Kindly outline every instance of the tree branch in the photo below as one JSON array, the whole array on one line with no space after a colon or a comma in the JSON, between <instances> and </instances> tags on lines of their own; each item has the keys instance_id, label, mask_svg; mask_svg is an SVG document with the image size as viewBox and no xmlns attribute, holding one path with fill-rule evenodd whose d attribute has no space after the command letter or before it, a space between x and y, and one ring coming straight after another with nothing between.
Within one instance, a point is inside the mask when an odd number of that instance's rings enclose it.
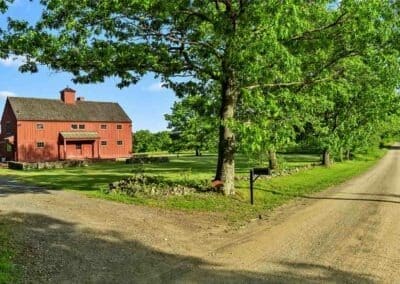
<instances>
[{"instance_id":1,"label":"tree branch","mask_svg":"<svg viewBox=\"0 0 400 284\"><path fill-rule=\"evenodd\" d=\"M292 82L275 83L263 84L258 84L245 87L243 88L246 89L251 90L259 88L282 88L298 86L302 86L315 84L317 83L329 81L334 79L334 76L330 76L330 77L313 80L296 81Z\"/></svg>"},{"instance_id":2,"label":"tree branch","mask_svg":"<svg viewBox=\"0 0 400 284\"><path fill-rule=\"evenodd\" d=\"M339 16L335 21L329 24L322 27L321 27L307 31L304 32L291 38L286 40L286 41L305 40L310 39L310 36L313 34L335 27L344 22L344 18L347 13L345 12Z\"/></svg>"}]
</instances>

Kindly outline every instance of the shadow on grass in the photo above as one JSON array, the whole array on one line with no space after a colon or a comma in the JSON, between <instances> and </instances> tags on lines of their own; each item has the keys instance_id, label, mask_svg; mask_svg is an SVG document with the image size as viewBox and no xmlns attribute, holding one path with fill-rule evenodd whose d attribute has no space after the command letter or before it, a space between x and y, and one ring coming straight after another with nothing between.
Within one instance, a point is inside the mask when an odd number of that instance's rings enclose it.
<instances>
[{"instance_id":1,"label":"shadow on grass","mask_svg":"<svg viewBox=\"0 0 400 284\"><path fill-rule=\"evenodd\" d=\"M82 191L92 191L99 190L103 187L108 186L109 182L110 183L121 179L127 175L120 176L112 174L107 174L85 175L79 176L73 175L66 173L54 175L44 175L29 177L22 178L20 182L23 183L35 184L47 188L51 190L59 190L68 189Z\"/></svg>"},{"instance_id":2,"label":"shadow on grass","mask_svg":"<svg viewBox=\"0 0 400 284\"><path fill-rule=\"evenodd\" d=\"M48 190L42 187L30 185L25 184L10 178L2 178L4 177L0 178L0 197L4 197L8 196L12 194L17 194L34 193L49 194Z\"/></svg>"},{"instance_id":3,"label":"shadow on grass","mask_svg":"<svg viewBox=\"0 0 400 284\"><path fill-rule=\"evenodd\" d=\"M231 270L200 258L164 252L148 246L138 241L126 238L118 232L103 230L99 231L86 228L79 224L64 221L47 216L38 214L16 213L0 215L3 220L7 220L14 228L14 239L23 248L19 260L25 279L35 283L49 282L54 283L66 282L71 283L167 283L175 282L188 283L274 283L311 282L338 282L371 283L375 280L367 274L357 274L314 263L309 263L289 261L282 261L269 264L276 268L267 273L259 273L240 270Z\"/></svg>"}]
</instances>

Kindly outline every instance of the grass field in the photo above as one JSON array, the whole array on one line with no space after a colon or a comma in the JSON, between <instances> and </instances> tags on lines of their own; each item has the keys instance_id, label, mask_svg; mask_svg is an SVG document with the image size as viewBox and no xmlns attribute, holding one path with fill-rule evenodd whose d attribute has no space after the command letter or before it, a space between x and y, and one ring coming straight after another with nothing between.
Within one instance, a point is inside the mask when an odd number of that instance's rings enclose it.
<instances>
[{"instance_id":1,"label":"grass field","mask_svg":"<svg viewBox=\"0 0 400 284\"><path fill-rule=\"evenodd\" d=\"M199 157L188 156L172 157L170 163L148 164L142 166L113 162L93 164L87 167L47 170L25 171L16 171L5 169L0 169L0 174L10 176L27 183L43 186L50 189L75 190L83 192L91 196L129 203L185 210L196 210L220 212L230 220L235 221L253 218L262 212L280 205L286 201L306 194L322 190L330 186L338 184L368 169L385 153L381 150L365 156L359 156L356 160L333 164L330 168L318 167L300 171L288 176L275 177L271 179L259 179L255 184L255 206L250 206L249 201L249 181L243 177L248 177L249 170L254 164L244 157L238 157L236 164L238 179L236 183L237 195L228 197L213 193L201 193L183 196L157 197L130 197L123 195L103 193L110 183L116 181L133 174L133 172L142 171L146 174L159 175L171 180L189 179L197 180L203 179L212 180L216 159L215 155L207 155ZM308 165L319 161L319 157L315 155L285 155L280 157L285 167L289 168Z\"/></svg>"},{"instance_id":2,"label":"grass field","mask_svg":"<svg viewBox=\"0 0 400 284\"><path fill-rule=\"evenodd\" d=\"M13 264L13 260L15 256L15 248L11 244L10 228L9 224L4 223L0 218L0 284L11 283L17 283L19 274L17 270L15 265Z\"/></svg>"}]
</instances>

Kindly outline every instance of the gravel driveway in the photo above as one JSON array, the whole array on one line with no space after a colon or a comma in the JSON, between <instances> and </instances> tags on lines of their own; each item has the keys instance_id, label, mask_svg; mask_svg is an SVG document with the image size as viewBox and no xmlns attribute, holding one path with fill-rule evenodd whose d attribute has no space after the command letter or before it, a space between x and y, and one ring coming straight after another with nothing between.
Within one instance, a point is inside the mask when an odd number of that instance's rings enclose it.
<instances>
[{"instance_id":1,"label":"gravel driveway","mask_svg":"<svg viewBox=\"0 0 400 284\"><path fill-rule=\"evenodd\" d=\"M51 191L23 185L4 179L0 179L0 216L15 225L15 241L24 247L22 258L25 282L78 283L99 283L218 282L223 283L264 282L309 282L400 283L400 150L392 149L379 164L367 173L340 186L312 196L306 196L276 210L265 220L254 222L239 230L227 230L227 226L218 216L210 214L195 214L130 205L89 198L78 193L65 191Z\"/></svg>"}]
</instances>

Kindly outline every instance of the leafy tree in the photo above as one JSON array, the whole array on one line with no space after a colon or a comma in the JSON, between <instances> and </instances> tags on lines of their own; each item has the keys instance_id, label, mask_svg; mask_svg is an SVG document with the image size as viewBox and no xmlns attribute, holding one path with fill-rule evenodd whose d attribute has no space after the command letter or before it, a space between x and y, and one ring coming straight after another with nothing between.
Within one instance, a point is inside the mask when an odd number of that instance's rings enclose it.
<instances>
[{"instance_id":1,"label":"leafy tree","mask_svg":"<svg viewBox=\"0 0 400 284\"><path fill-rule=\"evenodd\" d=\"M341 60L351 56L368 57L370 52L384 49L387 43L396 39L397 27L397 1L297 1L291 0L278 3L274 0L177 0L173 1L155 0L81 0L41 0L46 9L40 21L31 27L26 22L10 21L10 35L3 37L5 48L14 53L29 55L26 64L21 67L21 71L37 71L37 62L43 63L54 69L68 71L75 75L75 81L80 83L99 82L110 76L120 77L119 87L127 86L138 81L142 75L149 71L161 75L163 80L178 93L193 90L197 93L211 84L216 85L220 109L218 113L219 131L218 162L216 169L215 179L224 181L225 194L234 194L234 155L236 151L235 134L238 104L246 105L245 97L251 101L255 95L266 94L286 88L295 94L304 87L324 81L335 80L343 75L344 69L337 67ZM190 80L176 80L180 77L189 77Z\"/></svg>"},{"instance_id":2,"label":"leafy tree","mask_svg":"<svg viewBox=\"0 0 400 284\"><path fill-rule=\"evenodd\" d=\"M323 164L329 166L330 162L330 152L337 152L341 158L343 150L350 151L379 143L379 138L382 133L382 125L391 120L394 115L398 116L399 102L399 96L394 92L400 81L400 66L398 61L399 55L397 49L393 48L384 53L380 53L378 58L372 54L367 58L349 58L340 64L346 71L343 78L335 82L329 82L315 86L306 92L313 98L314 104L309 106L308 119L313 127L312 135L323 151Z\"/></svg>"},{"instance_id":3,"label":"leafy tree","mask_svg":"<svg viewBox=\"0 0 400 284\"><path fill-rule=\"evenodd\" d=\"M175 133L174 143L177 143L178 149L193 150L195 151L196 156L199 156L203 150L210 150L215 149L218 135L218 120L217 115L218 101L210 99L209 95L199 95L189 95L183 98L181 101L175 102L172 108L172 113L164 116L169 123L168 128L171 128L173 133Z\"/></svg>"},{"instance_id":4,"label":"leafy tree","mask_svg":"<svg viewBox=\"0 0 400 284\"><path fill-rule=\"evenodd\" d=\"M11 1L4 0L0 0L0 13L4 13L7 9L8 5L7 2L10 3Z\"/></svg>"},{"instance_id":5,"label":"leafy tree","mask_svg":"<svg viewBox=\"0 0 400 284\"><path fill-rule=\"evenodd\" d=\"M156 143L157 152L158 151L169 151L171 147L172 143L171 135L170 131L161 131L154 134L154 139Z\"/></svg>"},{"instance_id":6,"label":"leafy tree","mask_svg":"<svg viewBox=\"0 0 400 284\"><path fill-rule=\"evenodd\" d=\"M276 151L284 149L293 144L296 136L295 126L300 127L302 124L303 111L301 97L293 95L291 91L284 89L284 90L266 93L252 94L252 99L247 101L246 107L241 106L238 110L238 121L242 121L242 123L237 123L236 128L238 134L239 149L249 155L258 157L261 163L267 157L269 168L274 169L278 167Z\"/></svg>"},{"instance_id":7,"label":"leafy tree","mask_svg":"<svg viewBox=\"0 0 400 284\"><path fill-rule=\"evenodd\" d=\"M154 151L154 148L152 144L154 140L153 137L152 133L148 130L139 130L134 133L133 138L133 151L134 153L138 153Z\"/></svg>"},{"instance_id":8,"label":"leafy tree","mask_svg":"<svg viewBox=\"0 0 400 284\"><path fill-rule=\"evenodd\" d=\"M172 141L171 140L169 131L163 131L155 133L152 133L148 130L140 130L135 132L133 136L133 151L137 153L146 152L152 152L167 151L170 149Z\"/></svg>"}]
</instances>

